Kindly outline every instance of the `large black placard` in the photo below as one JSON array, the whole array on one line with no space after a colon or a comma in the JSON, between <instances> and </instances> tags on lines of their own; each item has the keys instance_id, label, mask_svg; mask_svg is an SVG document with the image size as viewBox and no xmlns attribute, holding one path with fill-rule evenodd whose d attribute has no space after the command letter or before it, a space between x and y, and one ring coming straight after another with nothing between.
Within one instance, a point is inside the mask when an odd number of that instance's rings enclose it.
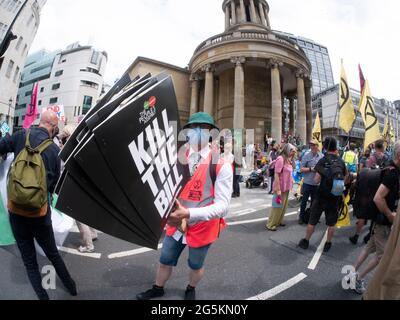
<instances>
[{"instance_id":1,"label":"large black placard","mask_svg":"<svg viewBox=\"0 0 400 320\"><path fill-rule=\"evenodd\" d=\"M180 123L176 98L172 78L168 77L137 97L129 104L115 113L94 130L96 140L113 174L127 197L134 205L141 217L151 228L157 236L161 236L165 223L174 203L174 200L190 178L188 166L179 162L177 157L180 146L177 134L180 129Z\"/></svg>"}]
</instances>

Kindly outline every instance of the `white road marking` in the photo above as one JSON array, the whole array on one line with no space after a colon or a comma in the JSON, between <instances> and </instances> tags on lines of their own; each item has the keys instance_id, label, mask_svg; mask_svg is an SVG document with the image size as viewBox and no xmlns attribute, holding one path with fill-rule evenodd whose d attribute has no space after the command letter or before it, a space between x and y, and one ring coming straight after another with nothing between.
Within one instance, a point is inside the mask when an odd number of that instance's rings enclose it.
<instances>
[{"instance_id":1,"label":"white road marking","mask_svg":"<svg viewBox=\"0 0 400 320\"><path fill-rule=\"evenodd\" d=\"M259 219L249 220L233 222L228 223L227 222L228 226L232 226L246 224L250 224L258 222L267 221L268 221L268 218L261 218ZM286 214L285 217L290 216L296 215L298 214L297 212L293 212L293 213Z\"/></svg>"},{"instance_id":2,"label":"white road marking","mask_svg":"<svg viewBox=\"0 0 400 320\"><path fill-rule=\"evenodd\" d=\"M303 273L300 273L300 274L276 287L272 289L253 297L246 299L249 300L267 300L283 292L296 285L307 277L307 275Z\"/></svg>"},{"instance_id":3,"label":"white road marking","mask_svg":"<svg viewBox=\"0 0 400 320\"><path fill-rule=\"evenodd\" d=\"M236 211L231 213L231 217L232 216L236 217L246 215L253 213L257 211L256 209L243 209L245 210Z\"/></svg>"},{"instance_id":4,"label":"white road marking","mask_svg":"<svg viewBox=\"0 0 400 320\"><path fill-rule=\"evenodd\" d=\"M144 248L140 248L138 249L127 251L116 253L115 253L108 255L108 259L112 259L119 258L136 255L147 252L154 251L153 249ZM162 244L158 244L158 249L160 249L162 248Z\"/></svg>"},{"instance_id":5,"label":"white road marking","mask_svg":"<svg viewBox=\"0 0 400 320\"><path fill-rule=\"evenodd\" d=\"M263 202L266 200L264 199L254 199L246 201L246 203L254 204L258 203Z\"/></svg>"},{"instance_id":6,"label":"white road marking","mask_svg":"<svg viewBox=\"0 0 400 320\"><path fill-rule=\"evenodd\" d=\"M263 204L254 208L250 208L237 211L234 211L230 213L230 216L235 217L243 216L246 215L254 213L260 210L272 207L272 205L270 204Z\"/></svg>"},{"instance_id":7,"label":"white road marking","mask_svg":"<svg viewBox=\"0 0 400 320\"><path fill-rule=\"evenodd\" d=\"M101 258L101 253L82 253L75 249L64 247L59 247L58 249L61 251L71 254L92 258L99 259Z\"/></svg>"},{"instance_id":8,"label":"white road marking","mask_svg":"<svg viewBox=\"0 0 400 320\"><path fill-rule=\"evenodd\" d=\"M327 240L328 230L327 230L316 252L308 267L308 269L313 270L315 270L317 265L318 265L320 258L321 258L324 247L325 244Z\"/></svg>"},{"instance_id":9,"label":"white road marking","mask_svg":"<svg viewBox=\"0 0 400 320\"><path fill-rule=\"evenodd\" d=\"M244 205L242 204L244 203L235 203L230 205L230 209L238 208Z\"/></svg>"},{"instance_id":10,"label":"white road marking","mask_svg":"<svg viewBox=\"0 0 400 320\"><path fill-rule=\"evenodd\" d=\"M137 255L155 250L151 249L145 248L140 248L138 249L116 253L115 253L108 255L108 259L114 259L119 258L136 255ZM268 218L260 218L262 219L249 220L236 222L226 223L230 226L232 226L244 224L248 224L265 221L268 221ZM295 211L294 213L290 213L285 215L286 216L290 216L298 214ZM162 249L162 244L159 244L158 249Z\"/></svg>"}]
</instances>

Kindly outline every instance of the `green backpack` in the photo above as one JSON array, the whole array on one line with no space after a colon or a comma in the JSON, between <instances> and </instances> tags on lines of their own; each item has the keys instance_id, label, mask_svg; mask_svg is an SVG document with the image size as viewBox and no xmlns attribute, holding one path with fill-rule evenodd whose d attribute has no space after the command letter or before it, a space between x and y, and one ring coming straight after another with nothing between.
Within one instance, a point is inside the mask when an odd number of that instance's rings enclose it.
<instances>
[{"instance_id":1,"label":"green backpack","mask_svg":"<svg viewBox=\"0 0 400 320\"><path fill-rule=\"evenodd\" d=\"M46 173L46 169L41 155L54 141L47 139L35 149L31 147L29 139L30 133L28 130L26 137L25 147L19 154L11 166L8 176L7 190L8 194L8 200L18 207L27 211L27 213L42 209L48 202L48 197Z\"/></svg>"}]
</instances>

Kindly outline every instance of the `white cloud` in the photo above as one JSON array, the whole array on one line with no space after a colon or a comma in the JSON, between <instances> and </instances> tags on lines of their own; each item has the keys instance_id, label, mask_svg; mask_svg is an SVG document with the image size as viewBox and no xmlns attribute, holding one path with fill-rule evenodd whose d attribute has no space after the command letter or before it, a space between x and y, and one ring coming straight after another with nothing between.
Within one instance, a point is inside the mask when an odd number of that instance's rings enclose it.
<instances>
[{"instance_id":1,"label":"white cloud","mask_svg":"<svg viewBox=\"0 0 400 320\"><path fill-rule=\"evenodd\" d=\"M48 0L42 12L42 19L38 34L30 52L43 48L54 50L64 48L69 44L78 41L82 44L92 43L97 49L108 51L109 59L106 76L106 81L111 83L124 72L137 56L144 56L174 64L183 67L187 65L196 47L209 37L224 31L224 15L222 9L222 0L95 0ZM291 0L269 0L271 24L273 28L309 38L327 46L330 53L336 81L339 79L340 61L343 57L350 84L355 88L359 87L357 64L361 63L366 76L370 81L371 88L373 95L393 100L400 99L397 80L400 69L398 63L399 43L397 33L399 22L397 13L400 9L400 2L396 0L373 1L369 0L309 0L305 1Z\"/></svg>"}]
</instances>

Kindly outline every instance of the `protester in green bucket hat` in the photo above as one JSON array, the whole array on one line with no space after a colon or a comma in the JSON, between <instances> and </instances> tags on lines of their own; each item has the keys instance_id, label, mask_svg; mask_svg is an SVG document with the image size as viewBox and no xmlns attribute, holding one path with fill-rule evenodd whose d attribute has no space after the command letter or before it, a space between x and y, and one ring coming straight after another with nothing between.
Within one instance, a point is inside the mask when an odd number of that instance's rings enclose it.
<instances>
[{"instance_id":1,"label":"protester in green bucket hat","mask_svg":"<svg viewBox=\"0 0 400 320\"><path fill-rule=\"evenodd\" d=\"M207 125L211 126L212 129L216 129L219 130L219 129L215 124L214 118L210 115L208 113L202 112L198 112L200 113L196 113L191 116L188 122L184 127L184 129L186 129L201 125Z\"/></svg>"}]
</instances>

